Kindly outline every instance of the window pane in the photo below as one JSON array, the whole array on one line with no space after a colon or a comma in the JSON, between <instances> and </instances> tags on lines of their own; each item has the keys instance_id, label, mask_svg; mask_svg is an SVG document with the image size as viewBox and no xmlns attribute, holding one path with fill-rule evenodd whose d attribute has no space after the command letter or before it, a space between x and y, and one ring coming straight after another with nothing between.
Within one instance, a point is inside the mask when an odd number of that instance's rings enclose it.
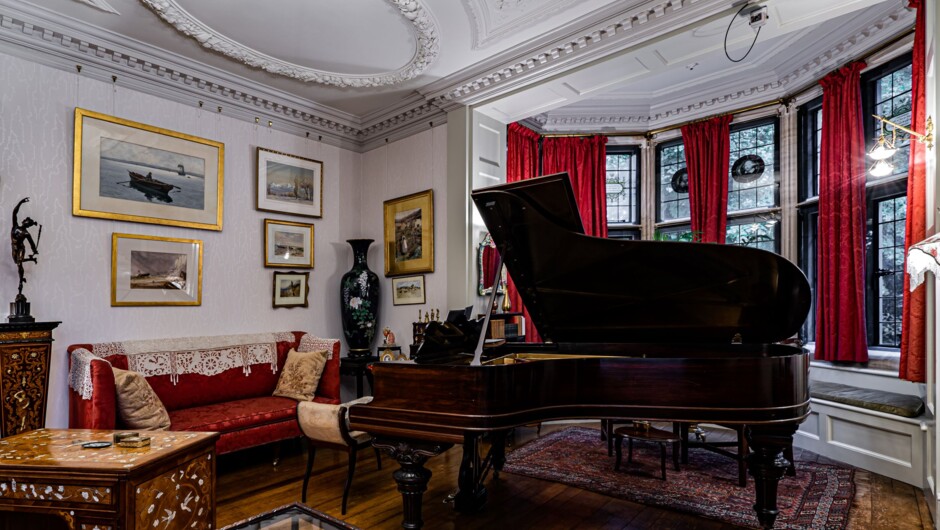
<instances>
[{"instance_id":1,"label":"window pane","mask_svg":"<svg viewBox=\"0 0 940 530\"><path fill-rule=\"evenodd\" d=\"M690 242L694 240L690 225L683 225L681 226L673 227L657 230L654 235L654 240L665 241Z\"/></svg>"},{"instance_id":2,"label":"window pane","mask_svg":"<svg viewBox=\"0 0 940 530\"><path fill-rule=\"evenodd\" d=\"M906 217L906 195L875 201L876 212L874 232L876 236L875 249L876 259L874 277L876 283L870 291L870 296L876 296L875 310L876 328L875 336L878 346L898 347L900 343L903 292L904 248L904 237Z\"/></svg>"},{"instance_id":3,"label":"window pane","mask_svg":"<svg viewBox=\"0 0 940 530\"><path fill-rule=\"evenodd\" d=\"M726 244L756 248L776 252L777 248L776 242L777 236L776 232L777 220L758 220L753 222L746 222L733 224L729 224L726 228Z\"/></svg>"},{"instance_id":4,"label":"window pane","mask_svg":"<svg viewBox=\"0 0 940 530\"><path fill-rule=\"evenodd\" d=\"M776 185L774 161L775 157L775 123L766 123L730 132L731 142L729 169L729 190L728 213L757 208L766 208L776 206ZM755 155L760 157L764 165L763 173L757 178L747 175L735 177L733 173L733 167L736 161L748 155Z\"/></svg>"},{"instance_id":5,"label":"window pane","mask_svg":"<svg viewBox=\"0 0 940 530\"><path fill-rule=\"evenodd\" d=\"M911 86L912 68L910 64L900 69L876 79L873 84L874 89L873 106L870 111L903 126L909 126L911 122ZM887 179L907 174L909 155L909 138L907 134L900 131L894 134L891 126L887 125L883 128L881 122L877 122L868 148L873 147L883 133L888 141L893 141L898 150L889 161L895 169L890 175L883 177L874 177L868 174L869 181Z\"/></svg>"},{"instance_id":6,"label":"window pane","mask_svg":"<svg viewBox=\"0 0 940 530\"><path fill-rule=\"evenodd\" d=\"M624 153L607 153L606 193L607 199L607 223L628 223L639 224L638 199L638 186L639 180L638 169L638 157L636 152L628 152Z\"/></svg>"},{"instance_id":7,"label":"window pane","mask_svg":"<svg viewBox=\"0 0 940 530\"><path fill-rule=\"evenodd\" d=\"M686 167L684 153L684 148L682 144L660 147L660 169L658 177L659 187L659 203L658 208L659 220L666 221L689 218L689 203L687 187L681 193L673 188L672 180L677 171Z\"/></svg>"}]
</instances>

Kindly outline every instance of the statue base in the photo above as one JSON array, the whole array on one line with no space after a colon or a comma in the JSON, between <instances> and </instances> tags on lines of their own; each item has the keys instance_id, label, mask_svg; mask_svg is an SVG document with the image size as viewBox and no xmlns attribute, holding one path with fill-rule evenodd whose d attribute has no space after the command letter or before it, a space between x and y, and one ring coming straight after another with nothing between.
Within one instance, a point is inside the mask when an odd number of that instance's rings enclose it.
<instances>
[{"instance_id":1,"label":"statue base","mask_svg":"<svg viewBox=\"0 0 940 530\"><path fill-rule=\"evenodd\" d=\"M10 302L10 314L8 317L8 322L23 323L28 323L35 322L35 318L30 315L30 303L25 300L25 297L22 301L18 299L14 302Z\"/></svg>"}]
</instances>

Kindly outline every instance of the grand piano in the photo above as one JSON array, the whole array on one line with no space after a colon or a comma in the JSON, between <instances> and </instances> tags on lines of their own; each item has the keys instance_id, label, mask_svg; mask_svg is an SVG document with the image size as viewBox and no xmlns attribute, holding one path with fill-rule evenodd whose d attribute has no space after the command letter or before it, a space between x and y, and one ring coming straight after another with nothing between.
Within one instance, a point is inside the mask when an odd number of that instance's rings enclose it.
<instances>
[{"instance_id":1,"label":"grand piano","mask_svg":"<svg viewBox=\"0 0 940 530\"><path fill-rule=\"evenodd\" d=\"M374 401L349 409L350 428L372 433L375 446L388 452L401 466L394 476L403 500L403 528L422 528L421 502L431 475L423 463L456 444L464 444L454 508L465 513L480 509L486 500L485 478L490 467L498 471L504 462L505 434L514 427L552 419L615 418L744 425L750 453L746 459L756 487L755 512L762 527L771 528L777 515L777 484L791 463L785 458L796 429L809 413L808 358L798 347L780 343L796 334L810 310L810 288L798 267L775 253L745 247L675 242L612 240L585 235L566 173L476 190L471 195L545 344L511 343L483 350L479 335L485 321L429 328L415 363L374 363ZM480 438L489 435L491 451L482 457Z\"/></svg>"}]
</instances>

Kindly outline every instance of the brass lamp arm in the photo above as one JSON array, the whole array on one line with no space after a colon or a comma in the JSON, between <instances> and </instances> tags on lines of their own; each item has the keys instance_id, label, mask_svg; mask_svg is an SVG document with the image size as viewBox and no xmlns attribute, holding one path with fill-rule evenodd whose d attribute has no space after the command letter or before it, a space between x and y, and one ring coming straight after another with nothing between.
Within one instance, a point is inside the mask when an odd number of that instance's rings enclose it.
<instances>
[{"instance_id":1,"label":"brass lamp arm","mask_svg":"<svg viewBox=\"0 0 940 530\"><path fill-rule=\"evenodd\" d=\"M933 148L933 124L932 117L928 117L926 121L926 134L922 134L902 125L900 125L894 122L876 114L872 114L873 117L897 129L899 129L907 133L917 140L925 143L928 149Z\"/></svg>"}]
</instances>

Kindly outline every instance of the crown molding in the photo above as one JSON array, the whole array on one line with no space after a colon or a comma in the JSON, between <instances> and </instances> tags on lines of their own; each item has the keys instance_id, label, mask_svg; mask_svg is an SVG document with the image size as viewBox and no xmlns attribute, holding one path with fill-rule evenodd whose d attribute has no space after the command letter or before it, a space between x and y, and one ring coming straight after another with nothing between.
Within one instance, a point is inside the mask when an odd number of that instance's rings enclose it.
<instances>
[{"instance_id":1,"label":"crown molding","mask_svg":"<svg viewBox=\"0 0 940 530\"><path fill-rule=\"evenodd\" d=\"M364 128L361 120L355 116L185 58L98 28L86 26L77 29L75 21L39 7L24 3L10 5L11 0L0 0L0 51L44 65L167 99L254 123L302 136L315 137L326 143L361 153L377 141L401 139L426 126L429 119L438 124L446 123L446 113L419 97L371 122Z\"/></svg>"},{"instance_id":2,"label":"crown molding","mask_svg":"<svg viewBox=\"0 0 940 530\"><path fill-rule=\"evenodd\" d=\"M574 3L567 0L497 0L461 0L464 7L471 21L472 49L476 50L484 48L499 41L516 32L527 25L547 19L573 6ZM530 4L537 4L538 9L524 13ZM513 9L522 12L519 16L514 17L509 14Z\"/></svg>"},{"instance_id":3,"label":"crown molding","mask_svg":"<svg viewBox=\"0 0 940 530\"><path fill-rule=\"evenodd\" d=\"M120 15L118 11L105 0L74 0L83 3L92 7L111 14Z\"/></svg>"},{"instance_id":4,"label":"crown molding","mask_svg":"<svg viewBox=\"0 0 940 530\"><path fill-rule=\"evenodd\" d=\"M893 38L900 32L910 27L915 15L899 4L875 15L865 22L860 29L851 35L840 39L829 37L803 45L804 49L821 49L826 50L812 59L796 65L786 63L779 69L787 73L780 75L772 72L748 86L742 86L737 80L729 80L703 96L693 97L687 89L676 93L670 101L656 104L645 113L634 105L625 106L623 100L610 99L607 105L596 103L590 106L575 106L563 111L544 114L536 121L545 132L581 132L619 130L655 129L724 112L752 104L792 95L813 83L826 72ZM637 99L650 101L652 94L637 94ZM789 46L804 41L798 39Z\"/></svg>"},{"instance_id":5,"label":"crown molding","mask_svg":"<svg viewBox=\"0 0 940 530\"><path fill-rule=\"evenodd\" d=\"M416 49L413 56L406 65L394 71L365 74L348 74L326 71L299 65L279 59L251 48L228 37L207 25L188 12L175 0L140 0L144 4L179 32L198 41L200 45L250 66L273 74L303 81L342 87L375 87L398 85L421 74L432 64L439 54L439 44L437 34L437 26L430 14L418 0L385 0L400 11L401 16L413 26L416 38Z\"/></svg>"}]
</instances>

